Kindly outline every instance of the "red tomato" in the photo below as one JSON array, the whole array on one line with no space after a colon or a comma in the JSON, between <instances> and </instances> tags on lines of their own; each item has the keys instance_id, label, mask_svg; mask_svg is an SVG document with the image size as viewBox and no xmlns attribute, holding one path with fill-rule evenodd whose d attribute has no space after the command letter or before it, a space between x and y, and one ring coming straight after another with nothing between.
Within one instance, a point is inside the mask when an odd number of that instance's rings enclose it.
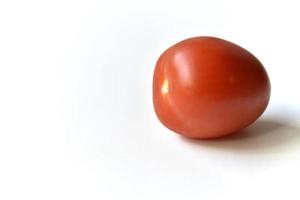
<instances>
[{"instance_id":1,"label":"red tomato","mask_svg":"<svg viewBox=\"0 0 300 200\"><path fill-rule=\"evenodd\" d=\"M155 111L159 119L165 126L174 131L185 136L193 138L214 138L226 135L237 131L253 123L265 110L269 101L270 93L270 84L268 76L263 66L256 57L246 50L239 46L228 41L212 37L195 37L179 42L165 51L158 60L155 69L153 83L153 101Z\"/></svg>"}]
</instances>

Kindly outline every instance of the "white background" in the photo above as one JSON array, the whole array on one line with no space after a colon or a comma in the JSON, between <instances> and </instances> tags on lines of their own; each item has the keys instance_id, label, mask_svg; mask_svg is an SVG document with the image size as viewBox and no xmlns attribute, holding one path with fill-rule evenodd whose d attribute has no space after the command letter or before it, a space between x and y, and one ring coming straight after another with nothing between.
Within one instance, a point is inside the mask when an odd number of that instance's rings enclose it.
<instances>
[{"instance_id":1,"label":"white background","mask_svg":"<svg viewBox=\"0 0 300 200\"><path fill-rule=\"evenodd\" d=\"M101 199L105 200L126 199L134 200L221 199L300 199L300 193L300 77L300 31L299 27L300 7L296 1L237 1L188 0L182 1L169 1L113 0L99 1L81 0L26 1L0 0L0 199L6 200ZM263 117L241 135L215 141L198 141L183 139L161 125L154 114L152 103L152 79L155 63L159 55L171 45L186 38L200 35L210 35L220 37L239 44L257 56L265 66L271 79L272 95L269 106Z\"/></svg>"}]
</instances>

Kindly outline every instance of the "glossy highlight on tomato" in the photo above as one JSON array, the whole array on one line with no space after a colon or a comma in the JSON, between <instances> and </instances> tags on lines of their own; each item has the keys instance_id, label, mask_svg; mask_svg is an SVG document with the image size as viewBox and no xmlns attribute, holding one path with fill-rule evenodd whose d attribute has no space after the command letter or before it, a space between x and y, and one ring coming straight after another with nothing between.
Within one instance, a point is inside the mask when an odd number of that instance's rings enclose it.
<instances>
[{"instance_id":1,"label":"glossy highlight on tomato","mask_svg":"<svg viewBox=\"0 0 300 200\"><path fill-rule=\"evenodd\" d=\"M159 58L156 64L153 80L153 99L154 109L159 120L168 128L186 137L202 139L219 137L233 133L253 123L265 110L268 104L270 96L270 82L266 71L258 59L248 51L235 44L225 40L213 37L202 36L184 40L168 48Z\"/></svg>"}]
</instances>

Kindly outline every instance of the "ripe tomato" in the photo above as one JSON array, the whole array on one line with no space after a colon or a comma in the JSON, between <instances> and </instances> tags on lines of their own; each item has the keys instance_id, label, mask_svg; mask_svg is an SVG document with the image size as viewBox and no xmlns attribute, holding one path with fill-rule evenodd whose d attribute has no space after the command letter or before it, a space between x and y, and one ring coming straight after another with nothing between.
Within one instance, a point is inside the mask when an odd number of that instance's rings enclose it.
<instances>
[{"instance_id":1,"label":"ripe tomato","mask_svg":"<svg viewBox=\"0 0 300 200\"><path fill-rule=\"evenodd\" d=\"M159 119L165 126L174 131L185 136L193 138L213 138L223 136L237 131L253 123L265 110L269 101L270 93L270 84L268 76L263 66L256 57L246 50L239 46L230 42L220 39L212 37L195 37L180 42L169 48L161 55L156 64L153 81L153 101L155 111Z\"/></svg>"}]
</instances>

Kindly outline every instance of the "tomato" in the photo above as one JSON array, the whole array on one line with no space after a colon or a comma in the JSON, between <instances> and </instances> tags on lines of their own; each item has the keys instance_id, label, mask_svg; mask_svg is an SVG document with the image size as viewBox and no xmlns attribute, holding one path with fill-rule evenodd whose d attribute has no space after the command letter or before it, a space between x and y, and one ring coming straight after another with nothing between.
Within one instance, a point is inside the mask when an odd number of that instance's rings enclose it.
<instances>
[{"instance_id":1,"label":"tomato","mask_svg":"<svg viewBox=\"0 0 300 200\"><path fill-rule=\"evenodd\" d=\"M211 37L194 37L180 42L167 49L159 58L156 64L153 80L153 99L154 109L159 120L168 128L186 137L203 139L219 137L233 133L253 123L264 111L268 104L270 96L270 82L267 74L263 66L257 58L249 52L238 45L222 39Z\"/></svg>"}]
</instances>

